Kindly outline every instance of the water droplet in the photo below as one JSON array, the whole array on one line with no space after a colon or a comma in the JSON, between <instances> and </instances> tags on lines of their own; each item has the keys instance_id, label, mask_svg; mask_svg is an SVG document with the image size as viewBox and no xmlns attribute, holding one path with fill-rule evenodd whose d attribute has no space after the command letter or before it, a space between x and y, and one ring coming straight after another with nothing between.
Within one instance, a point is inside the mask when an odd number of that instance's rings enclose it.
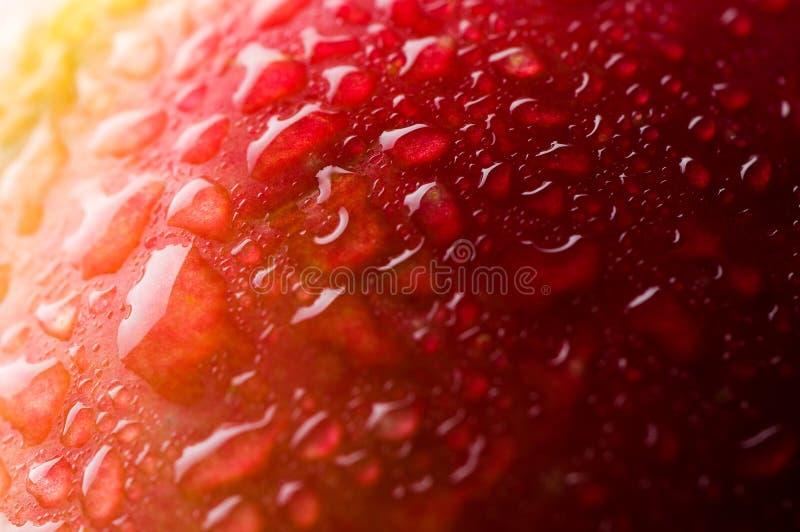
<instances>
[{"instance_id":1,"label":"water droplet","mask_svg":"<svg viewBox=\"0 0 800 532\"><path fill-rule=\"evenodd\" d=\"M61 441L65 446L72 447L81 447L85 445L94 434L96 430L94 419L95 415L92 409L77 401L69 411L66 417L63 432L62 430Z\"/></svg>"},{"instance_id":2,"label":"water droplet","mask_svg":"<svg viewBox=\"0 0 800 532\"><path fill-rule=\"evenodd\" d=\"M119 324L117 340L118 349L124 364L166 397L177 402L192 402L204 393L203 377L209 369L205 365L224 344L228 335L226 288L225 282L205 261L196 249L186 246L172 245L153 252L146 265L143 277L129 292L125 302L131 307L130 315Z\"/></svg>"},{"instance_id":3,"label":"water droplet","mask_svg":"<svg viewBox=\"0 0 800 532\"><path fill-rule=\"evenodd\" d=\"M367 423L367 429L371 431L380 439L390 441L404 441L414 435L418 429L422 418L422 407L412 396L397 401L374 403Z\"/></svg>"},{"instance_id":4,"label":"water droplet","mask_svg":"<svg viewBox=\"0 0 800 532\"><path fill-rule=\"evenodd\" d=\"M177 50L172 67L172 73L178 79L185 79L195 74L200 68L214 52L217 48L221 39L220 35L213 26L206 26L195 31Z\"/></svg>"},{"instance_id":5,"label":"water droplet","mask_svg":"<svg viewBox=\"0 0 800 532\"><path fill-rule=\"evenodd\" d=\"M591 159L588 153L583 149L577 146L564 144L553 142L550 148L536 154L537 158L546 169L561 173L566 176L574 178L586 176L589 172L591 167Z\"/></svg>"},{"instance_id":6,"label":"water droplet","mask_svg":"<svg viewBox=\"0 0 800 532\"><path fill-rule=\"evenodd\" d=\"M320 204L325 202L331 197L331 182L332 176L350 174L352 173L340 167L328 166L319 171L316 176L318 181L319 190L319 194L317 198L317 203Z\"/></svg>"},{"instance_id":7,"label":"water droplet","mask_svg":"<svg viewBox=\"0 0 800 532\"><path fill-rule=\"evenodd\" d=\"M235 256L239 261L242 264L250 266L258 264L261 260L262 256L262 251L261 247L250 239L245 239L234 247L231 251L231 255Z\"/></svg>"},{"instance_id":8,"label":"water droplet","mask_svg":"<svg viewBox=\"0 0 800 532\"><path fill-rule=\"evenodd\" d=\"M251 43L242 50L237 57L237 63L245 67L245 77L234 94L233 103L245 113L253 113L272 103L299 92L305 88L308 82L306 68L303 64L288 58L279 52L264 47L256 43Z\"/></svg>"},{"instance_id":9,"label":"water droplet","mask_svg":"<svg viewBox=\"0 0 800 532\"><path fill-rule=\"evenodd\" d=\"M278 506L283 508L286 513L288 519L295 528L302 529L307 529L313 527L319 519L320 507L319 499L315 493L298 482L290 482L282 485L279 490L277 500Z\"/></svg>"},{"instance_id":10,"label":"water droplet","mask_svg":"<svg viewBox=\"0 0 800 532\"><path fill-rule=\"evenodd\" d=\"M454 483L458 483L473 475L477 468L480 461L480 457L485 447L486 443L485 437L479 435L469 446L467 459L464 464L463 464L451 473L450 480Z\"/></svg>"},{"instance_id":11,"label":"water droplet","mask_svg":"<svg viewBox=\"0 0 800 532\"><path fill-rule=\"evenodd\" d=\"M296 193L306 189L303 182L296 179L299 174L306 174L310 168L312 177L322 165L315 160L318 153L332 145L341 136L344 125L343 116L319 111L317 105L306 105L291 117L284 120L274 117L270 118L266 131L261 137L248 146L247 156L248 168L253 178L262 181L269 181L272 200L276 204L280 204Z\"/></svg>"},{"instance_id":12,"label":"water droplet","mask_svg":"<svg viewBox=\"0 0 800 532\"><path fill-rule=\"evenodd\" d=\"M657 293L660 291L660 287L656 286L653 286L644 291L644 292L633 299L629 303L626 308L631 309L635 308L643 304L653 297Z\"/></svg>"},{"instance_id":13,"label":"water droplet","mask_svg":"<svg viewBox=\"0 0 800 532\"><path fill-rule=\"evenodd\" d=\"M301 457L307 460L316 460L328 457L337 449L342 438L342 428L340 424L329 416L328 412L319 412L304 422L297 430L291 439L291 445Z\"/></svg>"},{"instance_id":14,"label":"water droplet","mask_svg":"<svg viewBox=\"0 0 800 532\"><path fill-rule=\"evenodd\" d=\"M507 164L501 163L497 163L489 167L481 170L481 178L477 188L484 189L493 199L504 199L509 195L511 187L511 169Z\"/></svg>"},{"instance_id":15,"label":"water droplet","mask_svg":"<svg viewBox=\"0 0 800 532\"><path fill-rule=\"evenodd\" d=\"M117 291L116 286L110 286L109 288L94 290L89 293L88 302L88 306L89 310L92 314L99 315L107 313L111 308L112 302L116 295Z\"/></svg>"},{"instance_id":16,"label":"water droplet","mask_svg":"<svg viewBox=\"0 0 800 532\"><path fill-rule=\"evenodd\" d=\"M118 452L107 445L103 445L89 461L85 468L83 477L81 490L84 513L95 526L101 527L110 524L121 512L123 501L123 493L125 478L122 459Z\"/></svg>"},{"instance_id":17,"label":"water droplet","mask_svg":"<svg viewBox=\"0 0 800 532\"><path fill-rule=\"evenodd\" d=\"M261 419L251 423L227 424L220 427L204 440L186 447L174 466L176 482L186 491L204 493L236 482L243 478L260 473L267 464L272 451L277 429L272 424L276 408L270 407Z\"/></svg>"},{"instance_id":18,"label":"water droplet","mask_svg":"<svg viewBox=\"0 0 800 532\"><path fill-rule=\"evenodd\" d=\"M35 497L40 506L44 508L51 508L62 504L68 496L72 487L73 473L71 465L63 457L58 457L32 467L29 472L26 487L28 492Z\"/></svg>"},{"instance_id":19,"label":"water droplet","mask_svg":"<svg viewBox=\"0 0 800 532\"><path fill-rule=\"evenodd\" d=\"M201 83L186 85L175 97L175 102L178 109L184 112L190 112L195 110L201 105L205 98L207 91L207 86Z\"/></svg>"},{"instance_id":20,"label":"water droplet","mask_svg":"<svg viewBox=\"0 0 800 532\"><path fill-rule=\"evenodd\" d=\"M223 115L217 114L186 129L180 136L175 145L175 149L180 155L181 161L190 164L201 164L209 161L218 153L223 141L229 132L230 120Z\"/></svg>"},{"instance_id":21,"label":"water droplet","mask_svg":"<svg viewBox=\"0 0 800 532\"><path fill-rule=\"evenodd\" d=\"M12 362L0 365L0 415L9 421L13 427L21 433L26 443L37 444L44 440L49 433L69 387L70 378L68 373L61 363L51 359L35 363L29 363L23 357Z\"/></svg>"},{"instance_id":22,"label":"water droplet","mask_svg":"<svg viewBox=\"0 0 800 532\"><path fill-rule=\"evenodd\" d=\"M413 215L420 207L423 198L427 193L430 190L436 186L436 182L431 182L422 185L415 191L405 196L404 204L408 209L410 215Z\"/></svg>"},{"instance_id":23,"label":"water droplet","mask_svg":"<svg viewBox=\"0 0 800 532\"><path fill-rule=\"evenodd\" d=\"M0 346L5 353L16 353L28 340L30 336L30 327L26 324L22 322L10 326L5 330L0 338Z\"/></svg>"},{"instance_id":24,"label":"water droplet","mask_svg":"<svg viewBox=\"0 0 800 532\"><path fill-rule=\"evenodd\" d=\"M752 190L756 192L762 192L767 188L770 182L772 174L772 164L768 158L754 154L742 167L740 173L741 177L747 186Z\"/></svg>"},{"instance_id":25,"label":"water droplet","mask_svg":"<svg viewBox=\"0 0 800 532\"><path fill-rule=\"evenodd\" d=\"M377 86L377 80L372 73L360 70L351 66L342 66L326 69L322 74L330 86L326 97L335 105L346 108L355 108L369 100L374 93Z\"/></svg>"},{"instance_id":26,"label":"water droplet","mask_svg":"<svg viewBox=\"0 0 800 532\"><path fill-rule=\"evenodd\" d=\"M701 116L697 116L692 119L689 124L689 129L693 132L697 139L707 143L712 140L716 134L716 123L712 118Z\"/></svg>"},{"instance_id":27,"label":"water droplet","mask_svg":"<svg viewBox=\"0 0 800 532\"><path fill-rule=\"evenodd\" d=\"M735 8L729 8L724 11L720 19L723 24L733 36L740 38L748 37L752 33L753 27L753 23L749 16L741 12Z\"/></svg>"},{"instance_id":28,"label":"water droplet","mask_svg":"<svg viewBox=\"0 0 800 532\"><path fill-rule=\"evenodd\" d=\"M400 76L405 76L416 81L423 81L443 77L453 72L456 54L456 48L454 40L450 37L428 37L426 38L408 40L403 47L403 53L405 57L405 64L400 72Z\"/></svg>"},{"instance_id":29,"label":"water droplet","mask_svg":"<svg viewBox=\"0 0 800 532\"><path fill-rule=\"evenodd\" d=\"M116 73L132 78L146 78L152 76L161 65L163 50L162 43L157 35L147 30L131 30L120 32L114 35L109 63L112 70Z\"/></svg>"},{"instance_id":30,"label":"water droplet","mask_svg":"<svg viewBox=\"0 0 800 532\"><path fill-rule=\"evenodd\" d=\"M343 235L347 228L349 221L349 214L346 208L340 207L338 211L338 222L336 227L329 234L321 236L314 236L314 243L318 245L325 245L333 243Z\"/></svg>"},{"instance_id":31,"label":"water droplet","mask_svg":"<svg viewBox=\"0 0 800 532\"><path fill-rule=\"evenodd\" d=\"M740 450L738 468L741 473L752 478L767 478L775 476L785 470L792 462L798 450L798 438L796 433L791 430L779 425L772 425L762 430L739 443Z\"/></svg>"},{"instance_id":32,"label":"water droplet","mask_svg":"<svg viewBox=\"0 0 800 532\"><path fill-rule=\"evenodd\" d=\"M524 125L543 127L553 127L562 126L567 124L570 116L568 112L564 110L530 98L526 98L514 101L510 107L514 118Z\"/></svg>"},{"instance_id":33,"label":"water droplet","mask_svg":"<svg viewBox=\"0 0 800 532\"><path fill-rule=\"evenodd\" d=\"M408 167L432 163L447 153L451 146L451 138L446 132L421 124L397 130L387 131L382 134L379 140L383 150L388 152L397 163L404 167Z\"/></svg>"},{"instance_id":34,"label":"water droplet","mask_svg":"<svg viewBox=\"0 0 800 532\"><path fill-rule=\"evenodd\" d=\"M210 530L230 516L231 512L242 502L243 498L237 494L226 498L209 511L203 525L203 530Z\"/></svg>"},{"instance_id":35,"label":"water droplet","mask_svg":"<svg viewBox=\"0 0 800 532\"><path fill-rule=\"evenodd\" d=\"M156 140L163 132L167 124L167 113L161 109L144 109L123 112L109 118L99 124L91 141L91 146L94 153L99 156L108 156L121 157L136 154Z\"/></svg>"},{"instance_id":36,"label":"water droplet","mask_svg":"<svg viewBox=\"0 0 800 532\"><path fill-rule=\"evenodd\" d=\"M232 216L233 206L227 190L202 178L198 178L189 182L176 194L171 203L168 211L167 218L169 225L182 228L208 239L223 240L227 234Z\"/></svg>"},{"instance_id":37,"label":"water droplet","mask_svg":"<svg viewBox=\"0 0 800 532\"><path fill-rule=\"evenodd\" d=\"M628 306L629 314L633 328L656 342L662 348L663 352L678 362L690 360L696 356L702 340L702 333L701 324L695 316L689 314L686 308L680 304L675 296L656 287L652 287L639 296L633 299Z\"/></svg>"},{"instance_id":38,"label":"water droplet","mask_svg":"<svg viewBox=\"0 0 800 532\"><path fill-rule=\"evenodd\" d=\"M522 79L531 78L540 74L544 69L544 65L534 52L527 48L513 47L491 55L489 59L502 73L511 78Z\"/></svg>"},{"instance_id":39,"label":"water droplet","mask_svg":"<svg viewBox=\"0 0 800 532\"><path fill-rule=\"evenodd\" d=\"M729 111L733 112L742 110L750 104L752 97L749 92L742 88L723 84L723 85L715 87L716 96L723 108Z\"/></svg>"},{"instance_id":40,"label":"water droplet","mask_svg":"<svg viewBox=\"0 0 800 532\"><path fill-rule=\"evenodd\" d=\"M298 309L295 313L291 320L291 324L294 325L316 317L323 313L344 291L326 287L319 295L311 305Z\"/></svg>"},{"instance_id":41,"label":"water droplet","mask_svg":"<svg viewBox=\"0 0 800 532\"><path fill-rule=\"evenodd\" d=\"M687 178L691 186L698 189L703 189L707 188L711 181L711 177L710 173L706 167L700 163L690 158L683 158L680 164L682 172Z\"/></svg>"},{"instance_id":42,"label":"water droplet","mask_svg":"<svg viewBox=\"0 0 800 532\"><path fill-rule=\"evenodd\" d=\"M300 35L303 43L307 58L312 62L317 62L325 60L332 57L341 56L352 56L360 51L361 46L358 39L347 35L335 36L322 36L312 26L303 30Z\"/></svg>"},{"instance_id":43,"label":"water droplet","mask_svg":"<svg viewBox=\"0 0 800 532\"><path fill-rule=\"evenodd\" d=\"M84 217L78 229L64 241L64 248L74 262L80 264L84 278L88 279L104 273L113 273L117 271L136 247L149 220L151 210L162 194L164 186L162 182L146 174L134 180L120 191L110 196L105 196L95 188L95 183L80 189L84 213Z\"/></svg>"},{"instance_id":44,"label":"water droplet","mask_svg":"<svg viewBox=\"0 0 800 532\"><path fill-rule=\"evenodd\" d=\"M309 3L309 0L257 0L252 4L251 16L258 26L264 28L281 25L290 21Z\"/></svg>"},{"instance_id":45,"label":"water droplet","mask_svg":"<svg viewBox=\"0 0 800 532\"><path fill-rule=\"evenodd\" d=\"M47 334L62 341L68 341L71 337L78 317L80 300L80 294L70 294L60 300L49 303L43 303L35 310L35 316L41 327Z\"/></svg>"},{"instance_id":46,"label":"water droplet","mask_svg":"<svg viewBox=\"0 0 800 532\"><path fill-rule=\"evenodd\" d=\"M411 207L415 207L412 218L423 230L429 242L437 246L447 245L463 235L464 227L463 217L455 196L442 185L436 183L435 186L426 188L417 205L413 205L416 196L412 196ZM421 187L416 194L425 187ZM405 201L409 201L408 196Z\"/></svg>"}]
</instances>

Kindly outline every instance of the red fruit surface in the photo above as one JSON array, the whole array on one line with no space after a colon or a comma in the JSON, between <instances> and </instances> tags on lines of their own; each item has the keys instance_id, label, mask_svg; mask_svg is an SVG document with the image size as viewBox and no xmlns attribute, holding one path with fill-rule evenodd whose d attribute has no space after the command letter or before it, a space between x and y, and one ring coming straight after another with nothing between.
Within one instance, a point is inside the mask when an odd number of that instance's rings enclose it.
<instances>
[{"instance_id":1,"label":"red fruit surface","mask_svg":"<svg viewBox=\"0 0 800 532\"><path fill-rule=\"evenodd\" d=\"M787 531L800 529L800 422L794 407L800 400L800 157L800 4L792 0L574 0L564 1L438 0L73 0L57 18L33 31L8 83L0 79L0 441L0 531L421 531Z\"/></svg>"}]
</instances>

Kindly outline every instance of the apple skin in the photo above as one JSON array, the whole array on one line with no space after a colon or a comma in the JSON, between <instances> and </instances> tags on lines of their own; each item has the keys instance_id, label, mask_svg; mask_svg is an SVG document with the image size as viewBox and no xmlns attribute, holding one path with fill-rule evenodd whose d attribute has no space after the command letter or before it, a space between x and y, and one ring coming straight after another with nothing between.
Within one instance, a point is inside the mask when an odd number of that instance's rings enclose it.
<instances>
[{"instance_id":1,"label":"apple skin","mask_svg":"<svg viewBox=\"0 0 800 532\"><path fill-rule=\"evenodd\" d=\"M10 72L0 84L0 530L135 530L523 531L796 530L800 525L797 507L798 392L798 142L800 138L800 5L791 0L628 1L230 0L74 0L30 31Z\"/></svg>"}]
</instances>

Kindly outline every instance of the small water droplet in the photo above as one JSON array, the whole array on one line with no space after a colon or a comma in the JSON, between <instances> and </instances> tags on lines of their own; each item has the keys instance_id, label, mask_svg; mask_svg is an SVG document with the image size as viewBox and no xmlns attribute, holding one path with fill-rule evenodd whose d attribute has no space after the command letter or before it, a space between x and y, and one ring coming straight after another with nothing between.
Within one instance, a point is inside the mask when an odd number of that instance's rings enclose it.
<instances>
[{"instance_id":1,"label":"small water droplet","mask_svg":"<svg viewBox=\"0 0 800 532\"><path fill-rule=\"evenodd\" d=\"M152 76L160 68L163 52L163 46L159 37L149 30L130 30L119 32L114 35L109 63L112 70L116 73L132 78L140 79Z\"/></svg>"},{"instance_id":2,"label":"small water droplet","mask_svg":"<svg viewBox=\"0 0 800 532\"><path fill-rule=\"evenodd\" d=\"M82 403L76 402L72 407L67 414L64 425L61 437L61 441L65 446L72 447L81 447L86 444L96 431L94 419L95 416L93 410Z\"/></svg>"},{"instance_id":3,"label":"small water droplet","mask_svg":"<svg viewBox=\"0 0 800 532\"><path fill-rule=\"evenodd\" d=\"M422 407L412 396L397 401L374 403L366 426L378 438L389 441L404 441L414 435L418 429L422 418Z\"/></svg>"},{"instance_id":4,"label":"small water droplet","mask_svg":"<svg viewBox=\"0 0 800 532\"><path fill-rule=\"evenodd\" d=\"M62 457L58 457L31 467L28 477L26 487L28 492L35 497L40 506L44 508L51 508L62 504L66 499L71 489L73 477L72 466Z\"/></svg>"},{"instance_id":5,"label":"small water droplet","mask_svg":"<svg viewBox=\"0 0 800 532\"><path fill-rule=\"evenodd\" d=\"M519 79L531 78L537 76L544 70L544 66L542 62L533 51L527 48L517 47L512 47L496 53L490 56L489 60L504 74L509 77Z\"/></svg>"},{"instance_id":6,"label":"small water droplet","mask_svg":"<svg viewBox=\"0 0 800 532\"><path fill-rule=\"evenodd\" d=\"M72 261L80 265L84 278L88 279L101 274L116 272L139 243L153 207L160 197L164 187L163 182L146 174L134 180L117 193L107 196L98 191L94 183L81 187L79 191L84 212L83 220L77 230L64 241L63 247Z\"/></svg>"},{"instance_id":7,"label":"small water droplet","mask_svg":"<svg viewBox=\"0 0 800 532\"><path fill-rule=\"evenodd\" d=\"M176 52L172 67L172 73L178 79L185 79L193 75L207 60L214 52L218 46L221 39L220 35L213 26L209 25L199 29L182 44Z\"/></svg>"},{"instance_id":8,"label":"small water droplet","mask_svg":"<svg viewBox=\"0 0 800 532\"><path fill-rule=\"evenodd\" d=\"M275 413L275 407L269 407L261 419L250 423L226 424L218 428L204 440L186 447L174 465L175 479L185 491L204 493L235 482L243 478L259 473L267 464L273 448L276 428L272 424Z\"/></svg>"},{"instance_id":9,"label":"small water droplet","mask_svg":"<svg viewBox=\"0 0 800 532\"><path fill-rule=\"evenodd\" d=\"M223 141L228 133L230 122L224 115L216 114L207 119L188 127L181 135L175 145L175 149L180 155L182 162L195 165L207 162L213 158L219 151Z\"/></svg>"},{"instance_id":10,"label":"small water droplet","mask_svg":"<svg viewBox=\"0 0 800 532\"><path fill-rule=\"evenodd\" d=\"M242 50L237 57L237 63L245 68L245 77L234 94L233 103L245 113L253 113L272 103L299 92L308 84L308 76L304 65L285 56L279 52L264 47L256 43L251 43Z\"/></svg>"},{"instance_id":11,"label":"small water droplet","mask_svg":"<svg viewBox=\"0 0 800 532\"><path fill-rule=\"evenodd\" d=\"M94 153L99 156L107 156L122 157L135 154L156 140L163 132L167 124L167 113L161 109L142 109L122 112L107 119L98 125L90 144Z\"/></svg>"},{"instance_id":12,"label":"small water droplet","mask_svg":"<svg viewBox=\"0 0 800 532\"><path fill-rule=\"evenodd\" d=\"M300 426L292 437L291 444L298 454L306 460L316 460L330 456L337 449L342 437L342 428L340 424L329 416L328 412L320 412L307 420Z\"/></svg>"},{"instance_id":13,"label":"small water droplet","mask_svg":"<svg viewBox=\"0 0 800 532\"><path fill-rule=\"evenodd\" d=\"M295 528L302 529L307 529L313 527L317 522L319 518L320 508L320 502L316 494L311 490L303 485L299 482L289 482L282 485L279 490L277 500L277 505L285 510L288 519Z\"/></svg>"},{"instance_id":14,"label":"small water droplet","mask_svg":"<svg viewBox=\"0 0 800 532\"><path fill-rule=\"evenodd\" d=\"M227 190L202 178L198 178L191 181L182 187L173 199L168 209L167 218L169 225L182 228L208 239L223 240L227 234L232 216L233 206Z\"/></svg>"},{"instance_id":15,"label":"small water droplet","mask_svg":"<svg viewBox=\"0 0 800 532\"><path fill-rule=\"evenodd\" d=\"M41 304L35 311L36 318L43 330L49 335L62 341L68 341L71 337L78 318L80 299L80 294L70 294L60 300L54 302Z\"/></svg>"},{"instance_id":16,"label":"small water droplet","mask_svg":"<svg viewBox=\"0 0 800 532\"><path fill-rule=\"evenodd\" d=\"M404 167L408 167L432 163L445 155L450 148L452 143L450 136L444 131L421 124L397 130L387 131L382 134L379 141L383 150L388 152L397 163Z\"/></svg>"}]
</instances>

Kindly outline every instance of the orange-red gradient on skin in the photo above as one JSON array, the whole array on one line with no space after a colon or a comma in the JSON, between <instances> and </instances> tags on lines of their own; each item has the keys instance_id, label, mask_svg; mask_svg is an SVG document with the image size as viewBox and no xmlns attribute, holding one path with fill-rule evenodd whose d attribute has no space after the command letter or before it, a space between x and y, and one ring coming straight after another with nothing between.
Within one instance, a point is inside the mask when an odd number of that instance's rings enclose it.
<instances>
[{"instance_id":1,"label":"orange-red gradient on skin","mask_svg":"<svg viewBox=\"0 0 800 532\"><path fill-rule=\"evenodd\" d=\"M791 530L796 529L798 284L798 28L800 6L790 0L634 1L262 0L75 0L30 32L0 88L0 514L0 529L38 525L43 530L531 530ZM510 274L533 267L535 292L437 288L431 263L468 273L485 266ZM300 283L299 271L312 267L323 274L378 268L416 286L406 293L386 293L369 284L347 293L332 285L318 294ZM287 290L253 283L269 270L288 278ZM454 253L455 245L469 246L468 263Z\"/></svg>"}]
</instances>

